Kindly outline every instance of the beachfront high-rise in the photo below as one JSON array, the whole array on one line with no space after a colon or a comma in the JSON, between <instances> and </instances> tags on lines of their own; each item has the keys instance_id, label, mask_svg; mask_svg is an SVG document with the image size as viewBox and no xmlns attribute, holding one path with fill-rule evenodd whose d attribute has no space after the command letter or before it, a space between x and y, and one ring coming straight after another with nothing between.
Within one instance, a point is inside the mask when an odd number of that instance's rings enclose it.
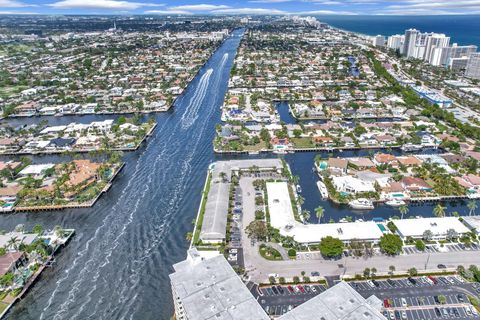
<instances>
[{"instance_id":1,"label":"beachfront high-rise","mask_svg":"<svg viewBox=\"0 0 480 320\"><path fill-rule=\"evenodd\" d=\"M417 36L419 33L419 31L415 29L409 29L405 31L405 38L403 46L403 50L400 52L408 57L413 57L415 53L416 42L417 40Z\"/></svg>"},{"instance_id":2,"label":"beachfront high-rise","mask_svg":"<svg viewBox=\"0 0 480 320\"><path fill-rule=\"evenodd\" d=\"M469 60L466 67L465 76L468 77L475 79L480 79L480 52L476 52L471 54L470 53Z\"/></svg>"},{"instance_id":3,"label":"beachfront high-rise","mask_svg":"<svg viewBox=\"0 0 480 320\"><path fill-rule=\"evenodd\" d=\"M405 37L406 36L397 34L398 35L393 35L388 37L387 43L387 47L394 50L400 49L401 51L404 41Z\"/></svg>"},{"instance_id":4,"label":"beachfront high-rise","mask_svg":"<svg viewBox=\"0 0 480 320\"><path fill-rule=\"evenodd\" d=\"M422 33L418 30L414 29L406 29L404 35L393 35L388 37L387 43L387 47L394 50L399 49L401 54L409 58L420 59L425 61L434 66L443 66L452 67L457 70L464 69L465 64L471 54L477 52L477 46L473 45L468 45L460 46L457 44L450 45L450 38L444 34L436 33Z\"/></svg>"}]
</instances>

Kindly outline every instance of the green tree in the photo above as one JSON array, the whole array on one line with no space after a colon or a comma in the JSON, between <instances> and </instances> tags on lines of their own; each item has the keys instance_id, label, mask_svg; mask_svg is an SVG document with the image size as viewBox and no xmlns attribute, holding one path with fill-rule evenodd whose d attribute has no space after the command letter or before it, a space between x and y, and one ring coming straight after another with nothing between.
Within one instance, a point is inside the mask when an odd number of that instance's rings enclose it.
<instances>
[{"instance_id":1,"label":"green tree","mask_svg":"<svg viewBox=\"0 0 480 320\"><path fill-rule=\"evenodd\" d=\"M390 255L395 255L401 252L403 246L403 242L399 236L395 234L384 234L380 239L379 245L382 250L386 253Z\"/></svg>"},{"instance_id":2,"label":"green tree","mask_svg":"<svg viewBox=\"0 0 480 320\"><path fill-rule=\"evenodd\" d=\"M321 206L317 206L319 207L315 208L315 214L318 219L318 223L320 223L321 220L324 215L324 211L325 211L323 207Z\"/></svg>"},{"instance_id":3,"label":"green tree","mask_svg":"<svg viewBox=\"0 0 480 320\"><path fill-rule=\"evenodd\" d=\"M404 215L406 215L409 211L409 209L407 205L404 204L399 207L399 211L401 214L401 219L403 219Z\"/></svg>"},{"instance_id":4,"label":"green tree","mask_svg":"<svg viewBox=\"0 0 480 320\"><path fill-rule=\"evenodd\" d=\"M445 211L446 207L443 207L440 203L436 206L434 207L433 212L436 217L444 217L445 215Z\"/></svg>"},{"instance_id":5,"label":"green tree","mask_svg":"<svg viewBox=\"0 0 480 320\"><path fill-rule=\"evenodd\" d=\"M424 242L422 240L418 239L417 241L416 239L415 245L416 249L418 249L420 251L424 251L426 247Z\"/></svg>"},{"instance_id":6,"label":"green tree","mask_svg":"<svg viewBox=\"0 0 480 320\"><path fill-rule=\"evenodd\" d=\"M267 238L268 234L268 230L264 221L257 220L253 220L245 229L247 236L258 240L264 240Z\"/></svg>"},{"instance_id":7,"label":"green tree","mask_svg":"<svg viewBox=\"0 0 480 320\"><path fill-rule=\"evenodd\" d=\"M319 247L321 254L327 257L331 258L340 256L342 254L344 246L342 241L340 239L331 237L332 236L328 236L321 239Z\"/></svg>"},{"instance_id":8,"label":"green tree","mask_svg":"<svg viewBox=\"0 0 480 320\"><path fill-rule=\"evenodd\" d=\"M410 276L414 276L418 275L418 272L416 268L412 267L413 268L408 269L408 273Z\"/></svg>"},{"instance_id":9,"label":"green tree","mask_svg":"<svg viewBox=\"0 0 480 320\"><path fill-rule=\"evenodd\" d=\"M41 235L43 232L43 228L40 224L36 224L32 229L32 233L39 235Z\"/></svg>"},{"instance_id":10,"label":"green tree","mask_svg":"<svg viewBox=\"0 0 480 320\"><path fill-rule=\"evenodd\" d=\"M467 207L468 207L470 211L469 212L469 216L475 215L475 211L477 208L477 204L475 200L472 200L468 202Z\"/></svg>"}]
</instances>

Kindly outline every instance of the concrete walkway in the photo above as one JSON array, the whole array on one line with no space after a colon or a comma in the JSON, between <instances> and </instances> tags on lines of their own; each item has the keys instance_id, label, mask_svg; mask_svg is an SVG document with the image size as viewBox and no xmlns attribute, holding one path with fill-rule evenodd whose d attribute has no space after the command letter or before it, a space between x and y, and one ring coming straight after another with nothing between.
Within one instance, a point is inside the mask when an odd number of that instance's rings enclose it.
<instances>
[{"instance_id":1,"label":"concrete walkway","mask_svg":"<svg viewBox=\"0 0 480 320\"><path fill-rule=\"evenodd\" d=\"M287 252L284 247L277 243L275 243L269 242L265 244L277 250L280 254L283 260L290 260L290 259Z\"/></svg>"}]
</instances>

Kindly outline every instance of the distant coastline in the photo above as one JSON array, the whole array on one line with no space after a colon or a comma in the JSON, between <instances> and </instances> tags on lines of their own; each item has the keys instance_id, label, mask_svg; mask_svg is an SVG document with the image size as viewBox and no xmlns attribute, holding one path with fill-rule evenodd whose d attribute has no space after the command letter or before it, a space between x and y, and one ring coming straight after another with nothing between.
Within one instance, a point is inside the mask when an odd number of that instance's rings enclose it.
<instances>
[{"instance_id":1,"label":"distant coastline","mask_svg":"<svg viewBox=\"0 0 480 320\"><path fill-rule=\"evenodd\" d=\"M343 15L325 15L321 16L315 16L318 20L338 29L359 34L373 36L379 34L386 36L397 34L403 34L405 29L414 28L418 29L424 32L431 32L444 33L451 38L451 43L457 43L460 45L476 45L480 47L480 19L480 15L453 15L431 16L403 16L355 15L347 16Z\"/></svg>"}]
</instances>

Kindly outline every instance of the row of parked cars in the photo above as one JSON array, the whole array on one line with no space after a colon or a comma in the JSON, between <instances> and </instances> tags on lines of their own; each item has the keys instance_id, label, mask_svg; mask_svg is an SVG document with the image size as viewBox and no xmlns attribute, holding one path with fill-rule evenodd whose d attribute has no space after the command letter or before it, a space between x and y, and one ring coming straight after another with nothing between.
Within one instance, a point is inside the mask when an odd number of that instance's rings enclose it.
<instances>
[{"instance_id":1,"label":"row of parked cars","mask_svg":"<svg viewBox=\"0 0 480 320\"><path fill-rule=\"evenodd\" d=\"M276 285L278 286L265 287L265 291L267 295L275 295L296 294L317 293L317 289L315 286L305 285L290 285L283 287L285 286Z\"/></svg>"}]
</instances>

